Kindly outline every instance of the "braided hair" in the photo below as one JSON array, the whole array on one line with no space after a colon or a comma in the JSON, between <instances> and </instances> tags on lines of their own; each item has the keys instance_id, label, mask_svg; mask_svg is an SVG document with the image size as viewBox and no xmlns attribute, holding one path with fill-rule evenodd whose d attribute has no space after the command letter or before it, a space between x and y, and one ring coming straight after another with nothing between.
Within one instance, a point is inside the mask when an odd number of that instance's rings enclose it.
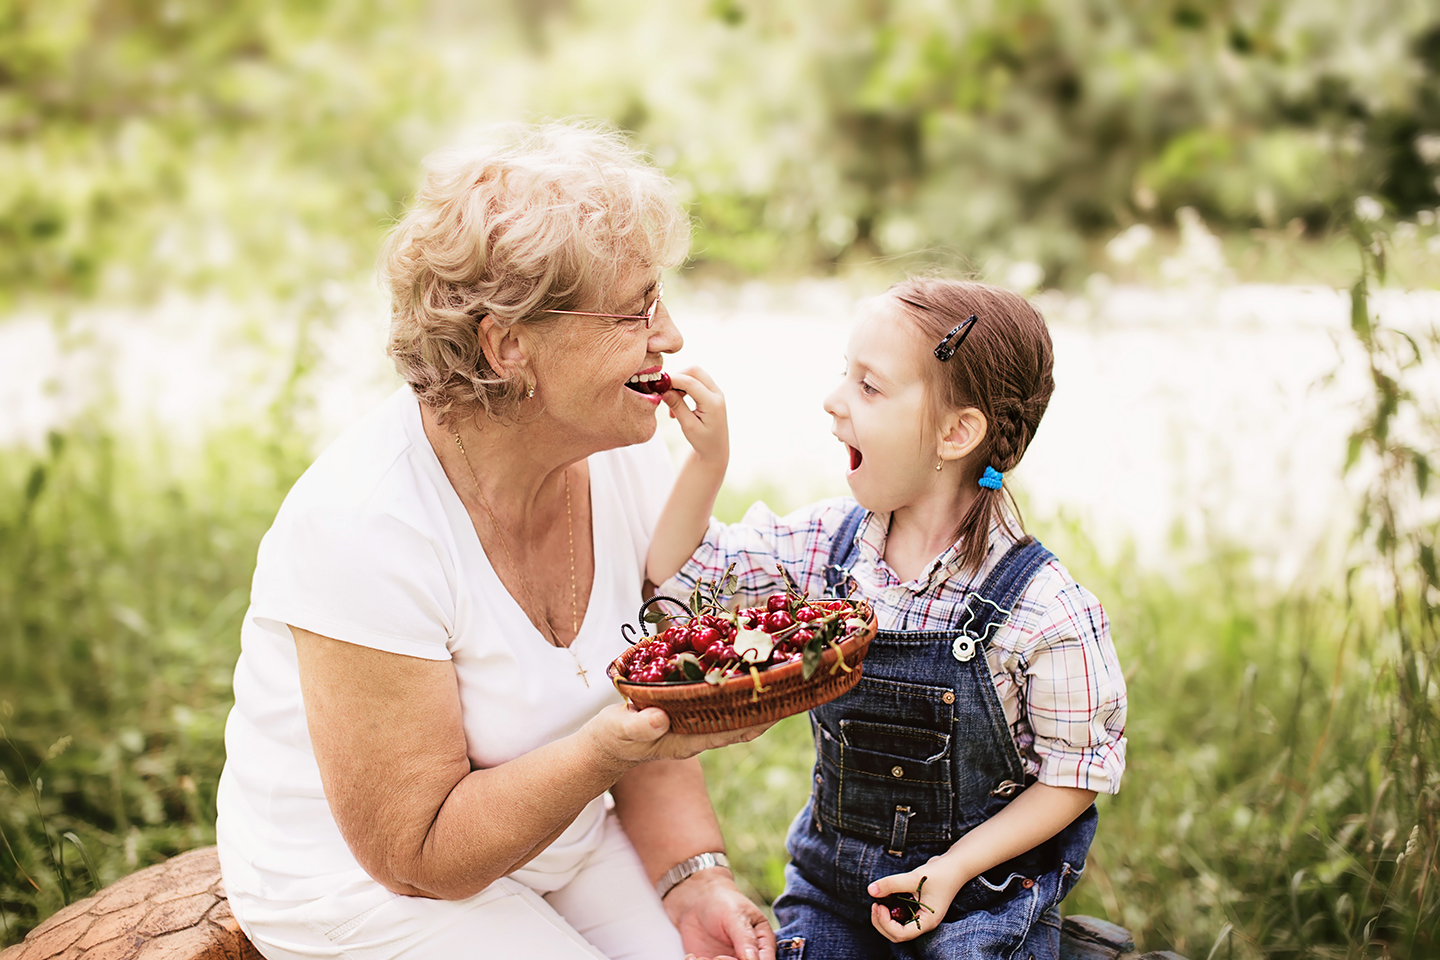
<instances>
[{"instance_id":1,"label":"braided hair","mask_svg":"<svg viewBox=\"0 0 1440 960\"><path fill-rule=\"evenodd\" d=\"M964 460L961 480L977 493L954 535L960 546L962 566L968 573L978 572L986 558L991 525L998 520L1014 527L1026 539L1018 506L1005 489L991 489L977 484L987 467L1008 474L1020 461L1033 438L1053 392L1053 347L1043 317L1026 299L1012 292L986 284L930 278L912 278L897 284L888 291L920 331L926 343L937 344L954 328L973 315L978 318L948 361L926 357L926 366L937 407L944 409L976 408L986 417L986 431L980 445Z\"/></svg>"}]
</instances>

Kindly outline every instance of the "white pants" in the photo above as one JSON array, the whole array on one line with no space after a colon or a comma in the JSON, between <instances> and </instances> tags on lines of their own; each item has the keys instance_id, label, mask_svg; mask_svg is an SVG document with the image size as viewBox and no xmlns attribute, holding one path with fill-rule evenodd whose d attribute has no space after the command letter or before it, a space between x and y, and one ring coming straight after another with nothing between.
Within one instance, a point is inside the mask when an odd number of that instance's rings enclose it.
<instances>
[{"instance_id":1,"label":"white pants","mask_svg":"<svg viewBox=\"0 0 1440 960\"><path fill-rule=\"evenodd\" d=\"M282 904L231 894L231 906L247 935L267 960L499 960L678 960L685 954L678 933L669 920L627 836L613 813L606 815L604 840L570 884L543 896L519 882L504 877L465 901L445 901L393 894L366 877L320 899L297 904Z\"/></svg>"}]
</instances>

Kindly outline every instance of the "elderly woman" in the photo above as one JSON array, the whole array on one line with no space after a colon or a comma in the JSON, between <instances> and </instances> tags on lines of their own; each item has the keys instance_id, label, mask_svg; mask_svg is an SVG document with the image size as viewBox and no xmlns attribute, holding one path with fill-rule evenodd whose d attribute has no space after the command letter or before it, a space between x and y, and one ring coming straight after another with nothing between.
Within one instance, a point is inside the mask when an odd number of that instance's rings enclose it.
<instances>
[{"instance_id":1,"label":"elderly woman","mask_svg":"<svg viewBox=\"0 0 1440 960\"><path fill-rule=\"evenodd\" d=\"M267 958L667 958L691 953L772 959L775 939L764 916L735 887L695 754L759 734L673 735L661 710L628 710L605 677L605 666L624 646L619 629L639 605L647 541L668 490L670 465L654 438L659 397L646 385L683 341L661 299L660 272L685 256L689 229L667 181L609 133L559 125L515 132L504 145L439 161L387 244L382 265L394 298L389 352L407 385L328 448L295 484L260 547L226 735L228 758L220 787L218 841L229 901L249 938Z\"/></svg>"}]
</instances>

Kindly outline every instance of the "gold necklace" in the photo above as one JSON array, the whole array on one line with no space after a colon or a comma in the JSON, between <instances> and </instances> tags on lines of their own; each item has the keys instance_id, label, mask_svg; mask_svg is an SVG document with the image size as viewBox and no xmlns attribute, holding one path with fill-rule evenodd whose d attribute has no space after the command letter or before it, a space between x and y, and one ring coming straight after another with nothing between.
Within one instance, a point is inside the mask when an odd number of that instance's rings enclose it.
<instances>
[{"instance_id":1,"label":"gold necklace","mask_svg":"<svg viewBox=\"0 0 1440 960\"><path fill-rule=\"evenodd\" d=\"M587 672L572 649L567 645L561 644L553 625L533 595L522 567L518 563L499 524L495 514L481 488L458 431L451 430L476 490L478 498L492 525L507 557L515 571L525 596L540 617L549 635L549 639L553 646L562 647L569 652L577 667L577 673L588 688ZM570 568L571 594L572 636L578 638L578 593L576 585L576 576L573 531L573 516L568 468L565 473L565 485Z\"/></svg>"}]
</instances>

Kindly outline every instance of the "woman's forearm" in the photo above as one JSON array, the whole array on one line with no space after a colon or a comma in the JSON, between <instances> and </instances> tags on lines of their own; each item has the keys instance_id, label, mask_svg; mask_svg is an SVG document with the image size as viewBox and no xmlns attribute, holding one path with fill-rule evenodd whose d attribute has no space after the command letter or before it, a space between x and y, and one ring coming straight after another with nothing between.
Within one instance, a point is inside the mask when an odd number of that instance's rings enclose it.
<instances>
[{"instance_id":1,"label":"woman's forearm","mask_svg":"<svg viewBox=\"0 0 1440 960\"><path fill-rule=\"evenodd\" d=\"M586 805L610 787L624 771L624 764L601 762L583 732L548 744L498 767L473 771L456 784L442 803L421 845L397 879L419 895L448 899L466 898L527 863L557 839Z\"/></svg>"},{"instance_id":2,"label":"woman's forearm","mask_svg":"<svg viewBox=\"0 0 1440 960\"><path fill-rule=\"evenodd\" d=\"M651 880L655 881L674 865L697 854L724 850L719 826L709 799L700 762L694 758L685 760L656 761L637 766L621 776L611 789L617 813Z\"/></svg>"},{"instance_id":3,"label":"woman's forearm","mask_svg":"<svg viewBox=\"0 0 1440 960\"><path fill-rule=\"evenodd\" d=\"M599 743L590 726L491 769L471 770L452 664L384 653L293 628L308 725L327 800L341 832L361 866L381 884L398 893L447 899L469 896L525 862L557 836L583 808L633 765Z\"/></svg>"}]
</instances>

